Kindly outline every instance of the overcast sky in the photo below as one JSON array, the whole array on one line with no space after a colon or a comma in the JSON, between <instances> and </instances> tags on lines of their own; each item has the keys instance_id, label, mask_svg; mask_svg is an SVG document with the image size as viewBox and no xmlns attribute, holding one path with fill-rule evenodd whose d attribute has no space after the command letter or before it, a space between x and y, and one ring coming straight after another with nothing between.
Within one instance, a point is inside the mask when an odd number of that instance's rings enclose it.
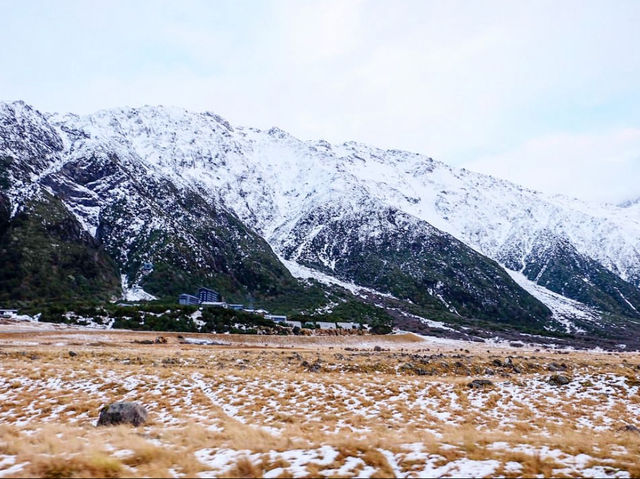
<instances>
[{"instance_id":1,"label":"overcast sky","mask_svg":"<svg viewBox=\"0 0 640 479\"><path fill-rule=\"evenodd\" d=\"M535 0L477 1L351 1L347 0L233 1L30 1L0 0L0 100L22 99L45 111L89 112L113 106L159 104L214 111L236 124L266 128L276 125L303 139L356 140L380 146L421 152L448 163L493 174L539 189L602 201L617 201L640 197L640 1Z\"/></svg>"}]
</instances>

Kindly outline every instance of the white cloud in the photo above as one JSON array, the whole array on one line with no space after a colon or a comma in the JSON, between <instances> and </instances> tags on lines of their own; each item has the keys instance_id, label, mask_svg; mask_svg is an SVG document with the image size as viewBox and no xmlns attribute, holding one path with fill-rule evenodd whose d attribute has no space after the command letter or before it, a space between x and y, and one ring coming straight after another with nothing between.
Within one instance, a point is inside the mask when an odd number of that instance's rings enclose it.
<instances>
[{"instance_id":1,"label":"white cloud","mask_svg":"<svg viewBox=\"0 0 640 479\"><path fill-rule=\"evenodd\" d=\"M469 169L501 177L535 189L582 198L600 201L619 202L640 197L638 181L640 177L640 128L625 128L598 134L553 134L529 140L516 148L497 155L484 157L466 164Z\"/></svg>"},{"instance_id":2,"label":"white cloud","mask_svg":"<svg viewBox=\"0 0 640 479\"><path fill-rule=\"evenodd\" d=\"M608 155L589 153L574 138L620 130L621 126L640 127L640 48L640 3L634 1L579 0L522 2L507 0L424 0L399 2L351 0L216 1L164 2L111 2L107 5L63 0L6 4L0 19L0 43L11 47L0 49L0 94L4 100L22 99L48 111L90 112L100 108L126 105L165 104L214 111L235 123L267 128L275 124L303 138L322 138L336 142L354 139L382 146L422 152L453 164L498 162L498 155L506 165L518 154L530 159L529 150L564 152L555 159L583 157L577 183L602 175L598 160ZM619 139L614 133L595 135L604 151L611 140L609 157L616 158ZM512 165L493 169L519 182L519 169ZM558 189L554 179L540 174L539 189ZM561 146L533 145L567 135Z\"/></svg>"}]
</instances>

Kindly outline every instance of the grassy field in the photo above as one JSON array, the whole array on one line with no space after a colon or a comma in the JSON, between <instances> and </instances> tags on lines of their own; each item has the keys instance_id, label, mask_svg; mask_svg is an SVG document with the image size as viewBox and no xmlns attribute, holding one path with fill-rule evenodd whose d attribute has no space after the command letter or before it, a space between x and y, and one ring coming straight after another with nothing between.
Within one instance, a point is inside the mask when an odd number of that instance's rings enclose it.
<instances>
[{"instance_id":1,"label":"grassy field","mask_svg":"<svg viewBox=\"0 0 640 479\"><path fill-rule=\"evenodd\" d=\"M236 336L230 335L163 334L167 344L140 344L159 335L155 333L51 329L5 325L0 327L0 477L116 477L143 476L332 477L549 476L640 477L640 433L622 429L640 425L640 356L628 353L562 352L449 341L434 342L414 335L321 337ZM144 426L95 427L101 407L118 400L135 400L146 406L150 418ZM553 374L567 375L571 382L560 387L548 381ZM469 388L472 379L488 379L494 384L481 388ZM212 340L223 345L185 344L185 340Z\"/></svg>"}]
</instances>

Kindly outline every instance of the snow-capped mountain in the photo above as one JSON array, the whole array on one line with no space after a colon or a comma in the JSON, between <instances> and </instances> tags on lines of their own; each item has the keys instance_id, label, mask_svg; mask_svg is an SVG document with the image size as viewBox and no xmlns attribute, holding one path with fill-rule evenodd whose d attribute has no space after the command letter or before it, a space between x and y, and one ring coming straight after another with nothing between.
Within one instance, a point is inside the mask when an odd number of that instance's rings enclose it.
<instances>
[{"instance_id":1,"label":"snow-capped mountain","mask_svg":"<svg viewBox=\"0 0 640 479\"><path fill-rule=\"evenodd\" d=\"M324 141L302 141L275 127L267 131L233 126L215 114L160 107L125 108L101 111L88 116L44 114L20 102L0 105L0 155L9 159L6 199L12 219L34 198L46 192L59 199L89 234L107 250L129 282L162 292L157 278L145 278L144 263L159 264L159 256L172 256L171 265L181 264L185 276L196 264L200 281L211 268L234 275L239 263L250 272L245 256L259 250L259 258L250 258L263 272L276 271L277 283L291 283L279 257L295 274L299 266L318 272L318 277L331 277L386 294L421 308L419 314L429 314L433 306L462 317L562 325L571 332L602 322L602 315L640 319L640 211L637 204L596 205L569 198L542 194L490 176L451 167L421 154L382 149L354 142L334 146ZM251 238L238 247L239 258L229 259L241 238ZM240 278L236 284L246 288L252 281ZM215 251L225 250L223 263Z\"/></svg>"}]
</instances>

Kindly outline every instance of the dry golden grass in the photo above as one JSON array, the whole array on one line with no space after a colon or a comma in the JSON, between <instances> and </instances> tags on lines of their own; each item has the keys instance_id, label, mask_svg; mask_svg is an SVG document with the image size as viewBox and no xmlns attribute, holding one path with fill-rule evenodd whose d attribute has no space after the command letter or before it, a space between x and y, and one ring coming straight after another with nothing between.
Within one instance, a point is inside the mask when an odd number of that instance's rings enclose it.
<instances>
[{"instance_id":1,"label":"dry golden grass","mask_svg":"<svg viewBox=\"0 0 640 479\"><path fill-rule=\"evenodd\" d=\"M295 469L311 476L328 474L322 471L345 471L336 475L353 476L366 470L374 477L389 477L397 471L414 476L433 474L465 475L466 460L481 465L493 459L499 463L486 474L512 477L579 475L589 468L640 476L640 434L617 430L626 424L640 426L639 358L631 354L552 353L491 349L476 345L461 348L433 346L412 335L378 338L365 336L329 337L255 337L226 335L214 338L231 344L217 347L180 344L174 334L162 334L170 340L164 345L141 345L132 341L158 336L154 333L52 331L45 333L0 334L0 463L8 456L0 471L21 464L9 477L152 477L214 475L256 478L276 469L285 478ZM115 400L136 400L146 405L150 414L148 423L138 428L123 426L98 429L95 425L101 407ZM548 384L551 363L567 365L564 374L575 378L568 387L555 387ZM475 378L490 378L495 386L477 390L466 387ZM308 365L318 363L320 372L311 372ZM376 344L389 351L372 351ZM78 354L70 358L69 348Z\"/></svg>"}]
</instances>

